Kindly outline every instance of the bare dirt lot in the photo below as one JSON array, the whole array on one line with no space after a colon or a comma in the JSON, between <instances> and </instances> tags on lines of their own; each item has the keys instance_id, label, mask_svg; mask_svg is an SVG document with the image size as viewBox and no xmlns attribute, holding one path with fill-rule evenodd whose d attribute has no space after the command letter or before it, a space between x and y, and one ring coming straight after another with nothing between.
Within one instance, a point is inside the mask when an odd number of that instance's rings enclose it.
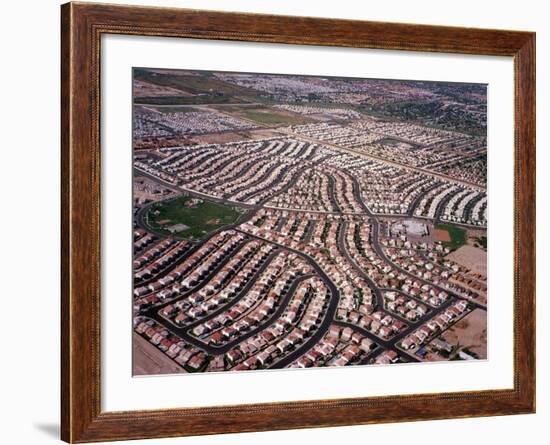
<instances>
[{"instance_id":1,"label":"bare dirt lot","mask_svg":"<svg viewBox=\"0 0 550 445\"><path fill-rule=\"evenodd\" d=\"M133 336L133 355L132 359L133 365L133 376L146 375L171 374L181 373L185 373L185 370L138 334L134 333Z\"/></svg>"},{"instance_id":2,"label":"bare dirt lot","mask_svg":"<svg viewBox=\"0 0 550 445\"><path fill-rule=\"evenodd\" d=\"M175 88L164 86L157 85L143 80L134 80L134 93L135 97L152 97L175 96L190 96L190 94Z\"/></svg>"},{"instance_id":3,"label":"bare dirt lot","mask_svg":"<svg viewBox=\"0 0 550 445\"><path fill-rule=\"evenodd\" d=\"M134 199L137 205L150 201L155 201L175 194L172 190L146 177L140 176L136 176L134 179Z\"/></svg>"},{"instance_id":4,"label":"bare dirt lot","mask_svg":"<svg viewBox=\"0 0 550 445\"><path fill-rule=\"evenodd\" d=\"M481 309L476 309L466 316L443 334L442 337L448 342L454 345L460 344L460 346L466 348L477 355L481 359L487 359L487 312Z\"/></svg>"},{"instance_id":5,"label":"bare dirt lot","mask_svg":"<svg viewBox=\"0 0 550 445\"><path fill-rule=\"evenodd\" d=\"M245 131L241 131L237 132L212 133L192 136L191 138L195 143L202 144L208 144L212 143L219 144L245 140L250 138L249 133Z\"/></svg>"},{"instance_id":6,"label":"bare dirt lot","mask_svg":"<svg viewBox=\"0 0 550 445\"><path fill-rule=\"evenodd\" d=\"M251 140L252 139L258 139L274 137L281 136L282 134L276 130L274 129L262 128L258 128L260 129L254 129L249 131Z\"/></svg>"},{"instance_id":7,"label":"bare dirt lot","mask_svg":"<svg viewBox=\"0 0 550 445\"><path fill-rule=\"evenodd\" d=\"M487 274L487 254L484 250L468 245L464 245L446 257L451 260L470 269L474 272L486 276Z\"/></svg>"},{"instance_id":8,"label":"bare dirt lot","mask_svg":"<svg viewBox=\"0 0 550 445\"><path fill-rule=\"evenodd\" d=\"M438 241L448 242L452 240L451 239L449 232L445 230L439 229L434 229L433 234L434 232L435 239Z\"/></svg>"}]
</instances>

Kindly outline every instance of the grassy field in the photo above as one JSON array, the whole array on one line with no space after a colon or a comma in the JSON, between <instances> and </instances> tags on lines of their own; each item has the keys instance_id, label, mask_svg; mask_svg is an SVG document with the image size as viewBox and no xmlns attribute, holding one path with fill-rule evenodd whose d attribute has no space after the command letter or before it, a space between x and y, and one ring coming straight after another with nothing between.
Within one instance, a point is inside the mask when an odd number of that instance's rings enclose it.
<instances>
[{"instance_id":1,"label":"grassy field","mask_svg":"<svg viewBox=\"0 0 550 445\"><path fill-rule=\"evenodd\" d=\"M444 230L448 232L450 237L450 241L443 242L443 245L450 248L450 249L454 250L463 245L467 243L467 233L465 229L459 227L452 224L435 224L434 227L435 229Z\"/></svg>"},{"instance_id":2,"label":"grassy field","mask_svg":"<svg viewBox=\"0 0 550 445\"><path fill-rule=\"evenodd\" d=\"M156 232L169 236L185 239L199 239L211 232L222 227L236 222L241 213L233 207L205 200L195 200L191 197L184 196L175 199L155 204L149 210L145 218L148 225ZM179 225L184 225L181 227L176 227Z\"/></svg>"}]
</instances>

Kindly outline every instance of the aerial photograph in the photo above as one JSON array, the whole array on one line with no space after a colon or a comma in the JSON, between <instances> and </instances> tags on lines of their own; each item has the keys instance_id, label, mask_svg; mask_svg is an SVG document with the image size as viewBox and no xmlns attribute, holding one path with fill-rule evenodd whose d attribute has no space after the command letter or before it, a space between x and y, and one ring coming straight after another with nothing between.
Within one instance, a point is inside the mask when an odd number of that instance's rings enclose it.
<instances>
[{"instance_id":1,"label":"aerial photograph","mask_svg":"<svg viewBox=\"0 0 550 445\"><path fill-rule=\"evenodd\" d=\"M132 355L134 376L234 371L315 368L343 366L487 360L487 84L145 68L132 69L133 227Z\"/></svg>"}]
</instances>

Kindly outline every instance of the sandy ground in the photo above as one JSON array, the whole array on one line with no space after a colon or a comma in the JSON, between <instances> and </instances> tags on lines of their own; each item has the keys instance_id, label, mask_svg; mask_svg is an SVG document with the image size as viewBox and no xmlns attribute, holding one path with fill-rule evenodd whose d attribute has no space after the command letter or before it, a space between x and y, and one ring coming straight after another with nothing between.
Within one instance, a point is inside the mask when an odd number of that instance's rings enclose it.
<instances>
[{"instance_id":1,"label":"sandy ground","mask_svg":"<svg viewBox=\"0 0 550 445\"><path fill-rule=\"evenodd\" d=\"M469 228L468 231L468 236L472 238L482 237L483 236L487 236L487 230L485 229L475 229Z\"/></svg>"},{"instance_id":2,"label":"sandy ground","mask_svg":"<svg viewBox=\"0 0 550 445\"><path fill-rule=\"evenodd\" d=\"M175 194L172 190L148 178L141 176L135 176L133 186L134 200L139 204L148 201L155 201Z\"/></svg>"},{"instance_id":3,"label":"sandy ground","mask_svg":"<svg viewBox=\"0 0 550 445\"><path fill-rule=\"evenodd\" d=\"M249 130L250 137L253 139L257 139L273 137L281 136L281 133L278 133L276 130L272 129L265 128L261 128L257 129Z\"/></svg>"},{"instance_id":4,"label":"sandy ground","mask_svg":"<svg viewBox=\"0 0 550 445\"><path fill-rule=\"evenodd\" d=\"M434 229L433 232L436 240L446 242L452 241L451 240L450 236L447 230L439 229Z\"/></svg>"},{"instance_id":5,"label":"sandy ground","mask_svg":"<svg viewBox=\"0 0 550 445\"><path fill-rule=\"evenodd\" d=\"M132 359L133 363L133 376L144 375L172 374L181 373L185 373L186 371L176 363L142 337L135 333L133 333L133 355Z\"/></svg>"},{"instance_id":6,"label":"sandy ground","mask_svg":"<svg viewBox=\"0 0 550 445\"><path fill-rule=\"evenodd\" d=\"M474 272L487 276L487 253L481 249L468 245L464 245L447 256L447 258L455 262L468 268Z\"/></svg>"},{"instance_id":7,"label":"sandy ground","mask_svg":"<svg viewBox=\"0 0 550 445\"><path fill-rule=\"evenodd\" d=\"M480 359L487 359L487 312L481 309L476 309L466 316L445 332L442 336L445 340L452 344L460 343L461 346L467 348L472 352L477 354Z\"/></svg>"},{"instance_id":8,"label":"sandy ground","mask_svg":"<svg viewBox=\"0 0 550 445\"><path fill-rule=\"evenodd\" d=\"M208 144L213 143L220 144L238 141L249 139L250 137L247 131L239 131L237 132L209 133L208 134L194 135L191 138L193 141L199 144Z\"/></svg>"},{"instance_id":9,"label":"sandy ground","mask_svg":"<svg viewBox=\"0 0 550 445\"><path fill-rule=\"evenodd\" d=\"M175 96L193 96L188 93L174 88L163 86L157 85L146 81L140 80L134 80L134 97L152 97Z\"/></svg>"}]
</instances>

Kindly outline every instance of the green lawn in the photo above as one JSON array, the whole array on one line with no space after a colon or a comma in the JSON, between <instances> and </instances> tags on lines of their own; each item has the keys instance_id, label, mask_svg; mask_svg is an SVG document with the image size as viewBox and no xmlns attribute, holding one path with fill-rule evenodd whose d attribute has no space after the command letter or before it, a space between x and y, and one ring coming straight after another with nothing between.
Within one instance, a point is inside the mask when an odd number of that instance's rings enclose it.
<instances>
[{"instance_id":1,"label":"green lawn","mask_svg":"<svg viewBox=\"0 0 550 445\"><path fill-rule=\"evenodd\" d=\"M241 214L236 208L214 202L201 199L193 203L193 197L182 196L174 199L155 204L151 206L145 218L146 223L156 232L168 236L185 239L199 239L211 232L222 227L236 222ZM172 233L169 228L173 229Z\"/></svg>"},{"instance_id":2,"label":"green lawn","mask_svg":"<svg viewBox=\"0 0 550 445\"><path fill-rule=\"evenodd\" d=\"M463 245L467 243L467 231L464 229L459 227L452 224L435 224L434 227L436 229L444 230L448 232L451 239L449 242L443 242L444 246L454 250Z\"/></svg>"}]
</instances>

